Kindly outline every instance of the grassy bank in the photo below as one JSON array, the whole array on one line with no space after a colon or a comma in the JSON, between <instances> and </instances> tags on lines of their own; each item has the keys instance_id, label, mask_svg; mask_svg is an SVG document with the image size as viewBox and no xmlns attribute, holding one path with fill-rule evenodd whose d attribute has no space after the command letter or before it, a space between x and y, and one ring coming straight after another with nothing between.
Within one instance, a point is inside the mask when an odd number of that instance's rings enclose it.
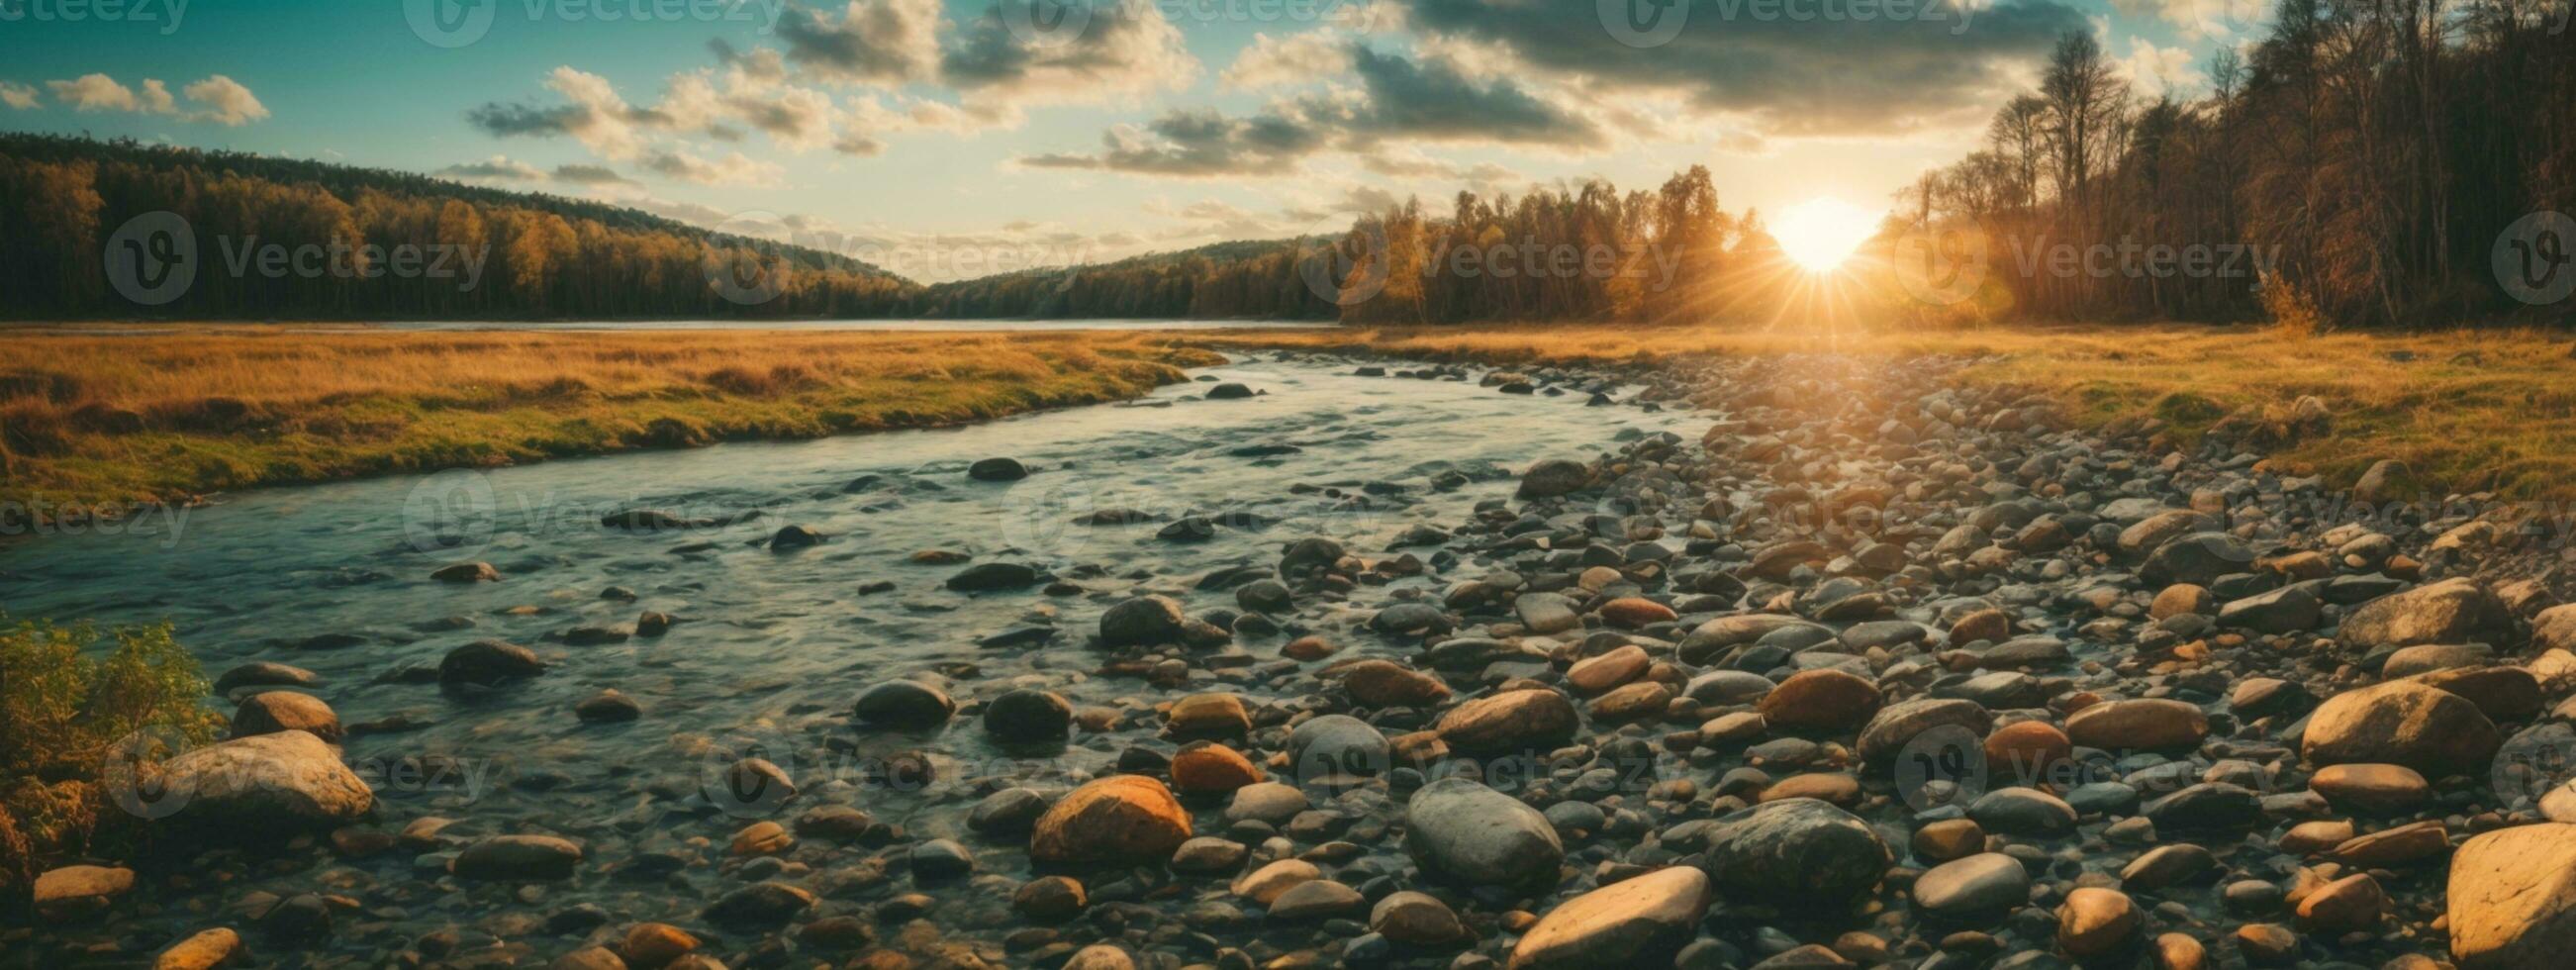
<instances>
[{"instance_id":1,"label":"grassy bank","mask_svg":"<svg viewBox=\"0 0 2576 970\"><path fill-rule=\"evenodd\" d=\"M2566 332L2515 330L2303 336L2272 328L2163 326L2030 327L1903 333L1729 332L1703 329L1577 326L1365 329L1228 335L1218 341L1250 346L1326 348L1506 364L1623 361L1672 355L1836 352L1899 356L1945 354L1979 358L1963 380L2031 386L2051 393L2078 422L2097 425L2141 413L2167 419L2180 440L2189 441L2232 412L2281 415L2303 394L2320 397L2334 413L2333 430L2274 452L2275 463L2293 472L2323 474L2331 485L2349 485L2378 458L2403 459L2426 481L2454 491L2491 490L2512 498L2576 499L2576 368Z\"/></svg>"},{"instance_id":2,"label":"grassy bank","mask_svg":"<svg viewBox=\"0 0 2576 970\"><path fill-rule=\"evenodd\" d=\"M301 328L227 328L172 335L69 335L17 329L0 335L12 351L0 378L0 507L16 514L179 498L212 491L753 438L778 439L959 423L1035 410L1136 397L1182 376L1178 368L1217 362L1209 351L1178 347L1162 336L1136 333L956 334L753 332L506 333L326 332Z\"/></svg>"},{"instance_id":3,"label":"grassy bank","mask_svg":"<svg viewBox=\"0 0 2576 970\"><path fill-rule=\"evenodd\" d=\"M2564 334L2525 330L2302 337L2272 329L2171 326L2028 328L1873 334L1562 325L1171 333L847 333L718 331L621 333L343 332L249 327L131 336L63 335L21 330L0 334L15 353L0 380L0 512L114 504L260 486L753 438L788 438L948 424L1138 396L1230 346L1324 349L1503 364L1608 362L1703 354L1830 352L1896 356L1939 354L1975 357L1963 380L2032 386L2052 393L2076 420L2096 425L2139 413L2166 418L2185 442L2236 411L2282 414L2302 395L2319 396L2335 414L2333 431L2275 451L2277 464L2347 485L2378 458L2400 458L2443 489L2496 491L2513 498L2576 499L2576 365Z\"/></svg>"}]
</instances>

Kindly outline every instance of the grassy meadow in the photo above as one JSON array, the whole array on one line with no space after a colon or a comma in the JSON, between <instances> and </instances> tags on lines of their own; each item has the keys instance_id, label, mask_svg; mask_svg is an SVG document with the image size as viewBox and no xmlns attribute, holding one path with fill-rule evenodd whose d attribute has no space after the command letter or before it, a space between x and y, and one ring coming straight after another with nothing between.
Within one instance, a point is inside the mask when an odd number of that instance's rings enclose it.
<instances>
[{"instance_id":1,"label":"grassy meadow","mask_svg":"<svg viewBox=\"0 0 2576 970\"><path fill-rule=\"evenodd\" d=\"M1701 354L1840 353L1904 357L1935 354L1973 358L1961 380L2033 387L2050 393L2078 423L2096 426L2143 413L2167 420L2180 440L2189 441L2227 415L2244 408L2277 420L2302 396L2315 395L2334 412L2333 432L2273 452L2274 465L2299 474L2323 474L2332 485L2348 485L2379 458L2400 458L2438 489L2486 491L2517 499L2576 499L2576 361L2567 331L2515 329L2309 335L2280 328L2183 325L2027 326L1900 332L1810 331L1557 325L1506 327L1353 329L1230 335L1220 340L1248 346L1327 348L1501 364L1603 362Z\"/></svg>"},{"instance_id":2,"label":"grassy meadow","mask_svg":"<svg viewBox=\"0 0 2576 970\"><path fill-rule=\"evenodd\" d=\"M327 331L304 328L223 327L174 334L78 335L26 330L0 332L13 352L0 382L0 508L52 517L67 509L178 499L223 490L744 439L785 439L961 423L1034 410L1138 397L1218 357L1153 335L1119 333L959 334L745 331L588 333Z\"/></svg>"},{"instance_id":3,"label":"grassy meadow","mask_svg":"<svg viewBox=\"0 0 2576 970\"><path fill-rule=\"evenodd\" d=\"M2139 413L2165 418L2186 442L2230 412L2283 415L2301 395L2319 396L2334 412L2334 430L2275 451L2275 464L2347 485L2378 458L2401 458L2437 488L2528 498L2576 498L2576 367L2565 334L2531 330L2306 336L2275 328L2156 326L2021 327L1880 333L1585 325L1134 333L580 332L408 332L236 326L148 336L7 331L15 362L0 372L0 508L45 515L252 487L746 439L786 439L948 424L1139 396L1234 347L1324 349L1505 365L1648 360L1706 354L1829 353L1970 358L1960 380L2032 386L2052 394L2075 420L2096 425Z\"/></svg>"}]
</instances>

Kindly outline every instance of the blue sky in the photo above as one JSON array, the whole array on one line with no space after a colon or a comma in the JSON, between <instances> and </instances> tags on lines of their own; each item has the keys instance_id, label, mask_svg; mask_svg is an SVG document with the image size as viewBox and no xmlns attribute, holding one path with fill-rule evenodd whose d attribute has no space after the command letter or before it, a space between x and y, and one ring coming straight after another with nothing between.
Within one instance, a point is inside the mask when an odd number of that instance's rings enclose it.
<instances>
[{"instance_id":1,"label":"blue sky","mask_svg":"<svg viewBox=\"0 0 2576 970\"><path fill-rule=\"evenodd\" d=\"M1027 0L835 0L473 0L228 0L0 0L0 128L120 136L435 173L497 185L609 198L707 225L818 238L920 278L970 276L1019 264L1107 258L1237 237L1299 234L1386 199L1417 193L1437 211L1462 187L1489 193L1594 176L1646 188L1687 164L1710 165L1726 207L1776 210L1824 194L1881 207L1895 188L1972 147L1983 118L2064 29L2093 29L2150 91L2168 77L2190 89L2209 51L2258 29L2246 0L1972 0L1966 24L1859 20L1850 0L1689 0L1679 34L1644 48L1613 43L1593 0L1127 0L1054 34L1029 28Z\"/></svg>"}]
</instances>

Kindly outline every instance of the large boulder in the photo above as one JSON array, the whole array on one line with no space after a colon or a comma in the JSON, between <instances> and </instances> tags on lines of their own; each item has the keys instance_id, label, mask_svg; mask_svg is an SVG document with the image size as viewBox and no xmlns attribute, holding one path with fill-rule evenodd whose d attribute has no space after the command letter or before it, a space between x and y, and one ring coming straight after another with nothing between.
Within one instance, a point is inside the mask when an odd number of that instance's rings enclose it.
<instances>
[{"instance_id":1,"label":"large boulder","mask_svg":"<svg viewBox=\"0 0 2576 970\"><path fill-rule=\"evenodd\" d=\"M1677 950L1691 941L1710 901L1709 882L1704 871L1681 865L1629 878L1572 898L1547 913L1516 944L1508 965L1511 970L1576 970L1668 966Z\"/></svg>"},{"instance_id":2,"label":"large boulder","mask_svg":"<svg viewBox=\"0 0 2576 970\"><path fill-rule=\"evenodd\" d=\"M1177 601L1165 596L1149 595L1128 599L1109 608L1100 618L1100 639L1105 646L1148 646L1180 642L1183 638L1186 620L1182 607Z\"/></svg>"},{"instance_id":3,"label":"large boulder","mask_svg":"<svg viewBox=\"0 0 2576 970\"><path fill-rule=\"evenodd\" d=\"M1808 798L1790 798L1767 803L1721 818L1707 830L1707 868L1719 887L1730 895L1750 902L1777 903L1785 901L1832 909L1842 908L1877 884L1892 857L1882 838L1865 821L1824 801Z\"/></svg>"},{"instance_id":4,"label":"large boulder","mask_svg":"<svg viewBox=\"0 0 2576 970\"><path fill-rule=\"evenodd\" d=\"M2500 643L2511 630L2512 618L2500 599L2482 585L2465 578L2455 578L2371 600L2353 611L2342 623L2336 636L2340 647L2357 655L2425 644Z\"/></svg>"},{"instance_id":5,"label":"large boulder","mask_svg":"<svg viewBox=\"0 0 2576 970\"><path fill-rule=\"evenodd\" d=\"M291 691L265 691L243 699L232 718L230 736L237 738L290 730L304 730L326 741L338 742L343 732L341 721L327 703L312 695Z\"/></svg>"},{"instance_id":6,"label":"large boulder","mask_svg":"<svg viewBox=\"0 0 2576 970\"><path fill-rule=\"evenodd\" d=\"M2387 763L2410 767L2430 778L2485 771L2502 743L2500 733L2472 700L2414 681L2396 681L2345 692L2325 702L2311 716L2302 736L2302 754L2311 765Z\"/></svg>"},{"instance_id":7,"label":"large boulder","mask_svg":"<svg viewBox=\"0 0 2576 970\"><path fill-rule=\"evenodd\" d=\"M1052 692L1030 689L1018 689L1004 693L987 704L982 717L984 729L996 739L1009 743L1059 743L1065 740L1074 719L1073 707L1065 698Z\"/></svg>"},{"instance_id":8,"label":"large boulder","mask_svg":"<svg viewBox=\"0 0 2576 970\"><path fill-rule=\"evenodd\" d=\"M570 877L583 857L580 846L562 838L540 835L503 835L483 839L471 844L451 861L450 870L460 878L487 880L552 880Z\"/></svg>"},{"instance_id":9,"label":"large boulder","mask_svg":"<svg viewBox=\"0 0 2576 970\"><path fill-rule=\"evenodd\" d=\"M2576 652L2576 603L2547 608L2532 618L2533 633L2532 640L2535 651L2563 650Z\"/></svg>"},{"instance_id":10,"label":"large boulder","mask_svg":"<svg viewBox=\"0 0 2576 970\"><path fill-rule=\"evenodd\" d=\"M212 837L240 841L272 839L339 827L365 817L373 808L373 795L366 783L344 765L332 747L309 732L290 730L223 741L173 758L161 766L157 780L160 797L148 803L153 812L170 811L163 821L185 825Z\"/></svg>"},{"instance_id":11,"label":"large boulder","mask_svg":"<svg viewBox=\"0 0 2576 970\"><path fill-rule=\"evenodd\" d=\"M1372 777L1385 773L1392 765L1391 744L1378 728L1353 716L1334 714L1312 718L1297 725L1287 737L1286 748L1296 779L1309 782Z\"/></svg>"},{"instance_id":12,"label":"large boulder","mask_svg":"<svg viewBox=\"0 0 2576 970\"><path fill-rule=\"evenodd\" d=\"M1038 820L1029 849L1032 858L1041 862L1065 863L1150 862L1165 860L1193 834L1189 816L1162 782L1139 775L1118 775L1090 782L1065 795Z\"/></svg>"},{"instance_id":13,"label":"large boulder","mask_svg":"<svg viewBox=\"0 0 2576 970\"><path fill-rule=\"evenodd\" d=\"M34 881L31 900L37 913L50 920L84 917L106 910L134 887L136 873L126 868L89 865L70 865L46 871Z\"/></svg>"},{"instance_id":14,"label":"large boulder","mask_svg":"<svg viewBox=\"0 0 2576 970\"><path fill-rule=\"evenodd\" d=\"M1860 732L1856 750L1866 761L1876 764L1891 764L1910 741L1930 730L1953 726L1978 739L1983 739L1992 728L1993 716L1983 705L1971 700L1957 699L1916 698L1883 707Z\"/></svg>"},{"instance_id":15,"label":"large boulder","mask_svg":"<svg viewBox=\"0 0 2576 970\"><path fill-rule=\"evenodd\" d=\"M2163 750L2197 746L2210 731L2206 715L2195 705L2172 699L2126 699L2096 703L2076 712L2067 721L2066 734L2073 744L2111 751L2138 749Z\"/></svg>"},{"instance_id":16,"label":"large boulder","mask_svg":"<svg viewBox=\"0 0 2576 970\"><path fill-rule=\"evenodd\" d=\"M1914 883L1913 892L1916 909L1937 918L1964 921L1973 917L1992 916L2029 904L2031 882L2025 864L2006 854L1989 852L1972 855L1941 864L1923 873Z\"/></svg>"},{"instance_id":17,"label":"large boulder","mask_svg":"<svg viewBox=\"0 0 2576 970\"><path fill-rule=\"evenodd\" d=\"M2462 970L2519 970L2566 965L2569 953L2576 952L2576 824L2553 823L2510 828L2479 835L2462 844L2451 860L2447 893L2447 921L2453 956Z\"/></svg>"},{"instance_id":18,"label":"large boulder","mask_svg":"<svg viewBox=\"0 0 2576 970\"><path fill-rule=\"evenodd\" d=\"M2140 577L2155 588L2181 583L2207 587L2222 576L2249 571L2257 556L2246 543L2224 532L2198 532L2171 539L2156 547L2139 570Z\"/></svg>"},{"instance_id":19,"label":"large boulder","mask_svg":"<svg viewBox=\"0 0 2576 970\"><path fill-rule=\"evenodd\" d=\"M1562 844L1553 826L1541 812L1518 800L1472 780L1449 777L1422 787L1407 803L1405 845L1408 854L1424 868L1470 884L1501 886L1552 885L1564 856Z\"/></svg>"},{"instance_id":20,"label":"large boulder","mask_svg":"<svg viewBox=\"0 0 2576 970\"><path fill-rule=\"evenodd\" d=\"M486 639L458 646L444 655L438 669L439 683L449 686L494 686L505 682L537 676L547 670L547 665L528 648L502 641Z\"/></svg>"},{"instance_id":21,"label":"large boulder","mask_svg":"<svg viewBox=\"0 0 2576 970\"><path fill-rule=\"evenodd\" d=\"M1579 717L1571 703L1562 694L1546 689L1526 689L1506 692L1472 700L1453 709L1437 722L1436 729L1442 740L1459 753L1479 757L1519 753L1543 754L1570 741L1579 727Z\"/></svg>"},{"instance_id":22,"label":"large boulder","mask_svg":"<svg viewBox=\"0 0 2576 970\"><path fill-rule=\"evenodd\" d=\"M1768 723L1779 728L1843 731L1861 726L1880 710L1883 694L1870 680L1840 669L1827 668L1799 672L1783 681L1759 700L1759 709Z\"/></svg>"},{"instance_id":23,"label":"large boulder","mask_svg":"<svg viewBox=\"0 0 2576 970\"><path fill-rule=\"evenodd\" d=\"M1556 497L1577 491L1589 483L1591 472L1583 463L1567 459L1547 459L1533 465L1523 473L1517 491L1517 497L1525 499L1540 499Z\"/></svg>"},{"instance_id":24,"label":"large boulder","mask_svg":"<svg viewBox=\"0 0 2576 970\"><path fill-rule=\"evenodd\" d=\"M891 680L872 685L853 702L853 717L868 724L900 729L927 729L944 725L954 714L957 705L947 694L934 686L911 680Z\"/></svg>"}]
</instances>

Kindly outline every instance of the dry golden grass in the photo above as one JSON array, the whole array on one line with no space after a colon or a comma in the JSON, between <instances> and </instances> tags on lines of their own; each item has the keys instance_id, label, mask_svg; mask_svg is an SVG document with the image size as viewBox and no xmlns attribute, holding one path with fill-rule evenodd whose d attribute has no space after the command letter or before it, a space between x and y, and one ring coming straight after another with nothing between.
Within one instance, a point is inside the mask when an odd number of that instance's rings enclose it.
<instances>
[{"instance_id":1,"label":"dry golden grass","mask_svg":"<svg viewBox=\"0 0 2576 970\"><path fill-rule=\"evenodd\" d=\"M1961 379L2032 386L2053 393L2076 420L2096 424L2139 413L2167 418L2187 440L2230 411L2282 412L2301 395L2317 395L2335 412L2334 432L2277 451L2276 462L2345 485L2379 457L2403 458L2429 481L2453 490L2492 490L2513 498L2576 498L2576 369L2563 335L2528 330L2302 337L2275 329L2178 326L2031 327L1881 333L1550 324L1545 326L1136 333L904 333L697 331L595 333L322 331L308 328L230 327L175 334L88 336L0 330L11 352L0 387L0 512L164 499L216 490L748 438L791 438L973 421L1029 410L1135 397L1214 357L1204 347L1241 346L1324 349L1504 364L1807 352L1975 357Z\"/></svg>"},{"instance_id":2,"label":"dry golden grass","mask_svg":"<svg viewBox=\"0 0 2576 970\"><path fill-rule=\"evenodd\" d=\"M796 438L987 419L1017 412L1135 397L1216 357L1145 333L926 334L763 331L574 333L325 331L307 328L227 327L176 334L78 335L26 330L0 332L11 351L0 378L0 508L17 512L168 499L215 490L750 438Z\"/></svg>"},{"instance_id":3,"label":"dry golden grass","mask_svg":"<svg viewBox=\"0 0 2576 970\"><path fill-rule=\"evenodd\" d=\"M2302 395L2316 395L2334 411L2333 433L2296 443L2274 454L2276 464L2301 473L2322 473L2332 485L2348 485L2378 458L2404 459L2427 481L2455 491L2490 490L2511 498L2576 499L2576 366L2565 333L2534 330L2473 330L2418 334L2350 334L2303 336L2268 327L2144 326L2023 327L1886 333L1557 325L1471 328L1400 328L1231 334L1215 342L1254 346L1327 348L1496 363L1623 361L1673 356L1826 352L1895 356L1938 354L1978 358L1961 379L2035 387L2053 394L2076 420L2095 426L2136 413L2164 417L2188 440L2231 411L2281 414Z\"/></svg>"}]
</instances>

